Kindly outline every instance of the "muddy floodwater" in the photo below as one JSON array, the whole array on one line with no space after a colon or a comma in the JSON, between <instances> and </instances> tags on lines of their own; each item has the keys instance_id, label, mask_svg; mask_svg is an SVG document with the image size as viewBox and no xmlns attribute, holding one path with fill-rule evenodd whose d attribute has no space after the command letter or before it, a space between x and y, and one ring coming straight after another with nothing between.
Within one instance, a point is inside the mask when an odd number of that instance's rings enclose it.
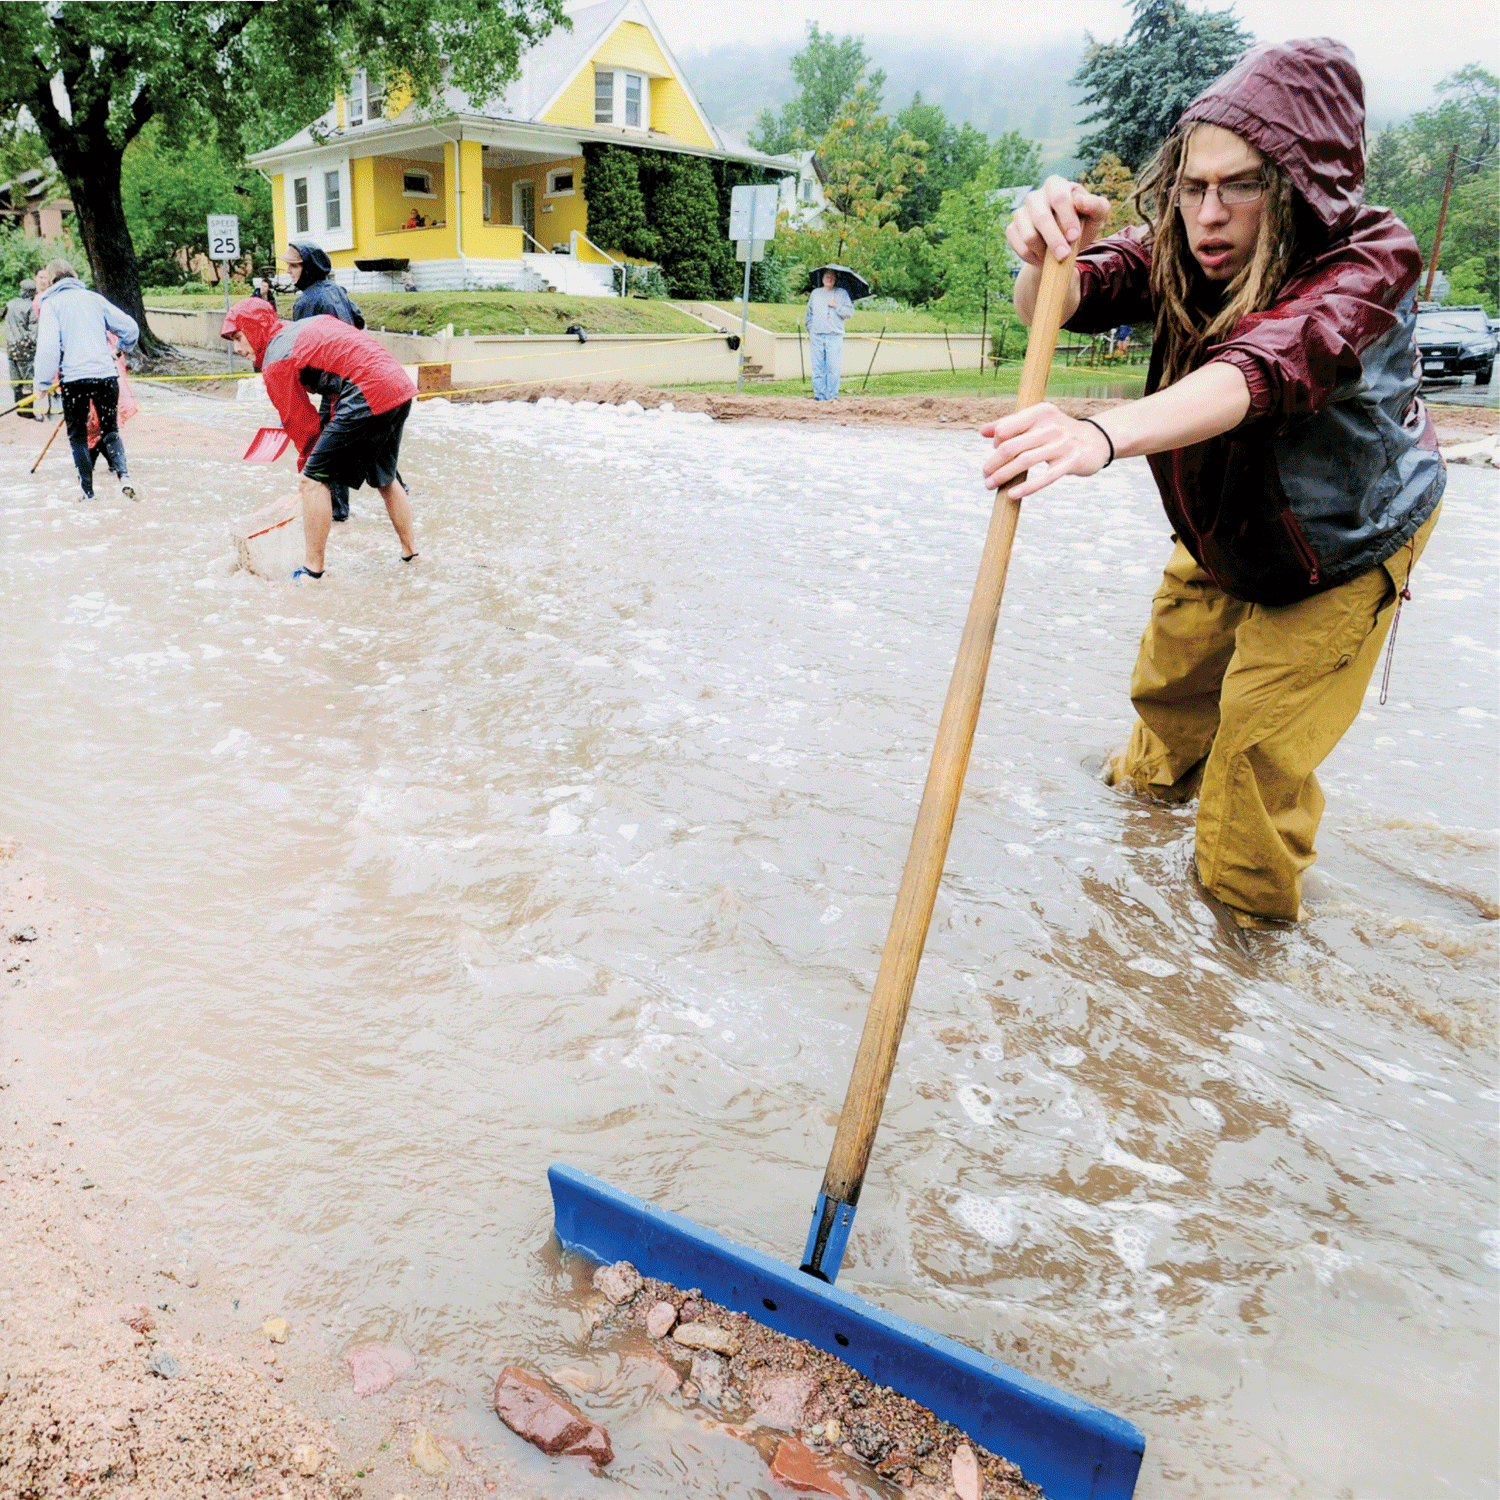
<instances>
[{"instance_id":1,"label":"muddy floodwater","mask_svg":"<svg viewBox=\"0 0 1500 1500\"><path fill-rule=\"evenodd\" d=\"M423 559L405 568L375 497L358 492L318 588L269 583L228 569L227 522L289 490L289 472L236 462L256 415L174 395L205 449L135 463L147 499L76 504L63 461L27 476L32 449L0 448L5 830L46 856L52 885L94 924L75 984L38 995L12 1040L168 1214L183 1254L223 1267L259 1311L317 1317L335 1340L402 1344L447 1401L447 1433L551 1495L757 1496L771 1489L756 1451L649 1388L617 1351L585 1342L581 1271L555 1252L545 1168L562 1159L782 1259L799 1254L872 983L989 512L973 434L747 423L558 405L418 408L404 449ZM1149 807L1100 785L1096 767L1128 731L1127 673L1169 538L1143 462L1130 461L1027 502L949 867L841 1285L1133 1420L1148 1434L1141 1496L1422 1497L1496 1493L1497 600L1500 498L1492 471L1459 468L1401 621L1387 705L1370 701L1322 773L1328 804L1304 927L1240 935L1205 904L1191 875L1192 811ZM506 1362L585 1368L618 1457L602 1479L512 1441L485 1405L496 1372Z\"/></svg>"}]
</instances>

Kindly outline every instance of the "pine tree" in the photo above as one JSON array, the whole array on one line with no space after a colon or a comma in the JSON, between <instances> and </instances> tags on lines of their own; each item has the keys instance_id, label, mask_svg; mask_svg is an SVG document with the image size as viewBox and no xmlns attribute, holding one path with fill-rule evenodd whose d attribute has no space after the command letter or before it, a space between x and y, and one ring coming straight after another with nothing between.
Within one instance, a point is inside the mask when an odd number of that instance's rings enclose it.
<instances>
[{"instance_id":1,"label":"pine tree","mask_svg":"<svg viewBox=\"0 0 1500 1500\"><path fill-rule=\"evenodd\" d=\"M1189 11L1183 0L1134 0L1135 17L1122 43L1098 43L1088 36L1085 57L1071 81L1083 91L1083 102L1092 107L1084 123L1101 122L1101 128L1079 141L1078 157L1091 166L1105 153L1113 153L1134 173L1138 173L1170 133L1180 115L1206 87L1226 73L1254 38L1239 25L1231 9L1199 13Z\"/></svg>"}]
</instances>

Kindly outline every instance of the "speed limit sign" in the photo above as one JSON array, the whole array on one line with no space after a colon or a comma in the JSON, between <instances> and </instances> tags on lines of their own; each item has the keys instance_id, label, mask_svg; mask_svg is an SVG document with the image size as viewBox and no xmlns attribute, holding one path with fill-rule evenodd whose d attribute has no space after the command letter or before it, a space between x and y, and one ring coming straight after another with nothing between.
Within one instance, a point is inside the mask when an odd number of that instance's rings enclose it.
<instances>
[{"instance_id":1,"label":"speed limit sign","mask_svg":"<svg viewBox=\"0 0 1500 1500\"><path fill-rule=\"evenodd\" d=\"M240 258L238 215L207 215L207 235L209 246L209 259L217 261L232 261Z\"/></svg>"}]
</instances>

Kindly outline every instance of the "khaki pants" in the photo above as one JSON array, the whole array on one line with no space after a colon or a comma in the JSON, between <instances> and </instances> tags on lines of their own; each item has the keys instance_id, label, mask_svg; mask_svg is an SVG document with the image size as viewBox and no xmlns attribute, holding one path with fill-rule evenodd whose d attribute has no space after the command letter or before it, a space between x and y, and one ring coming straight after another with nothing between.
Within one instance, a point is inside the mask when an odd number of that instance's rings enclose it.
<instances>
[{"instance_id":1,"label":"khaki pants","mask_svg":"<svg viewBox=\"0 0 1500 1500\"><path fill-rule=\"evenodd\" d=\"M1139 716L1126 751L1111 764L1108 780L1165 800L1183 802L1197 792L1196 861L1206 890L1240 914L1285 921L1298 920L1303 874L1315 859L1314 841L1325 802L1314 772L1358 715L1410 570L1437 524L1440 505L1407 544L1387 561L1348 583L1287 606L1248 605L1221 592L1178 541L1156 597L1131 681L1132 700Z\"/></svg>"}]
</instances>

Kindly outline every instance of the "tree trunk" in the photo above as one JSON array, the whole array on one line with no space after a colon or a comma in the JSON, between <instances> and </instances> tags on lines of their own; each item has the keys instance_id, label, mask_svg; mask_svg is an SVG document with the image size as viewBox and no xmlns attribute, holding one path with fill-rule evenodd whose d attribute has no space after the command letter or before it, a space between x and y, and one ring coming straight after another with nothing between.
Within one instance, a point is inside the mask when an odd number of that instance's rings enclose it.
<instances>
[{"instance_id":1,"label":"tree trunk","mask_svg":"<svg viewBox=\"0 0 1500 1500\"><path fill-rule=\"evenodd\" d=\"M67 181L78 228L98 292L137 321L140 327L139 353L149 355L159 353L170 347L149 332L141 290L138 264L124 212L121 194L121 153L106 140L91 140L86 153L69 153L69 160L59 162Z\"/></svg>"}]
</instances>

